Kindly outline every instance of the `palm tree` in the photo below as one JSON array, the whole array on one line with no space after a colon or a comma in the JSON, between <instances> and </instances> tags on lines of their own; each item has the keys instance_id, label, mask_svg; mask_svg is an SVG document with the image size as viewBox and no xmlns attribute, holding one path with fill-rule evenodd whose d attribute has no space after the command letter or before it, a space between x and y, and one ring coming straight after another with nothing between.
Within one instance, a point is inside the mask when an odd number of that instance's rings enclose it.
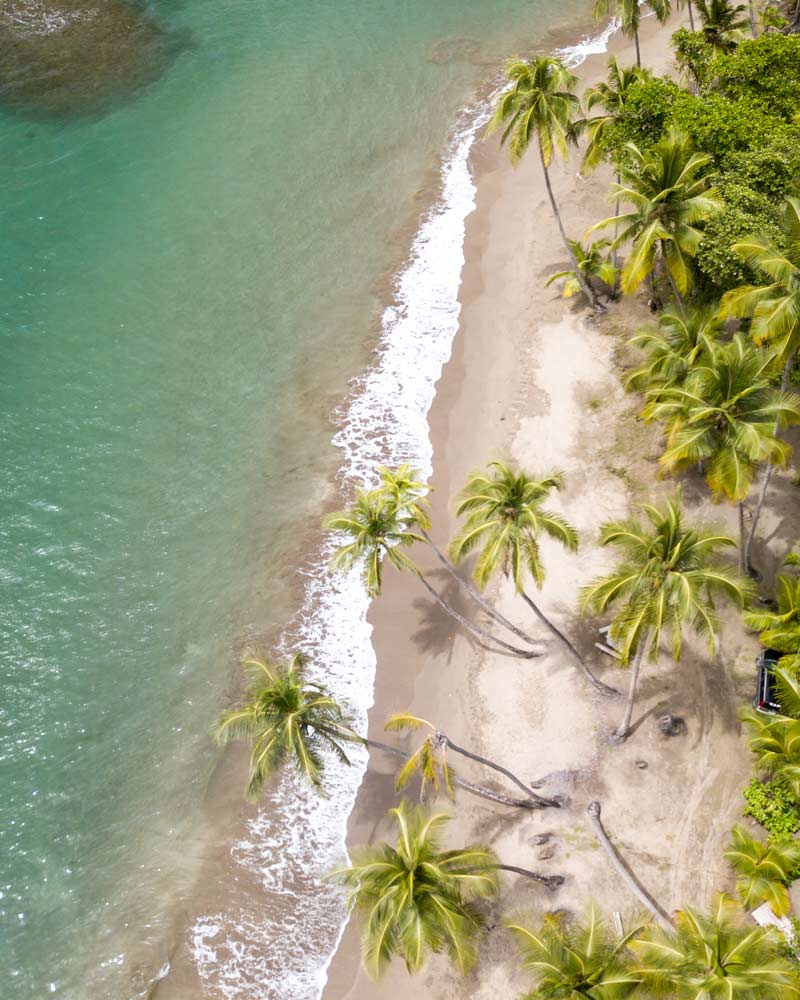
<instances>
[{"instance_id":1,"label":"palm tree","mask_svg":"<svg viewBox=\"0 0 800 1000\"><path fill-rule=\"evenodd\" d=\"M408 518L410 526L415 527L453 579L489 616L526 642L534 644L534 640L490 605L474 587L458 573L456 569L436 545L430 535L431 524L428 512L429 503L426 498L428 487L421 479L421 473L408 464L404 464L395 469L383 466L377 468L380 478L380 490L397 508L401 515Z\"/></svg>"},{"instance_id":2,"label":"palm tree","mask_svg":"<svg viewBox=\"0 0 800 1000\"><path fill-rule=\"evenodd\" d=\"M767 718L754 712L747 711L741 716L750 733L749 747L756 756L758 768L770 775L784 779L795 798L800 802L800 720L780 715Z\"/></svg>"},{"instance_id":3,"label":"palm tree","mask_svg":"<svg viewBox=\"0 0 800 1000\"><path fill-rule=\"evenodd\" d=\"M749 569L749 549L757 521L757 514L746 542L744 536L744 501L750 492L758 463L767 461L774 466L785 466L791 455L791 447L777 435L779 430L800 421L800 397L779 390L772 385L773 357L748 345L739 332L729 344L713 344L703 363L694 365L681 386L655 387L647 393L643 416L646 421L661 420L667 424L667 447L660 460L661 467L671 473L698 465L704 466L706 481L716 500L723 497L739 505L740 535L740 569Z\"/></svg>"},{"instance_id":4,"label":"palm tree","mask_svg":"<svg viewBox=\"0 0 800 1000\"><path fill-rule=\"evenodd\" d=\"M251 750L247 796L254 801L266 785L282 767L290 763L316 790L321 790L326 751L331 752L345 764L350 763L342 744L364 742L351 727L340 706L322 686L305 680L306 658L296 653L288 662L281 664L254 657L245 660L244 665L252 677L247 700L242 707L224 713L215 725L214 737L221 746L233 740L249 741Z\"/></svg>"},{"instance_id":5,"label":"palm tree","mask_svg":"<svg viewBox=\"0 0 800 1000\"><path fill-rule=\"evenodd\" d=\"M520 789L536 807L561 807L563 803L560 799L539 796L532 789L531 785L524 782L509 770L493 761L457 745L442 731L426 720L406 713L394 713L386 722L385 729L389 731L416 731L422 728L428 729L429 733L417 750L412 754L397 776L396 789L402 789L415 774L421 778L423 793L426 785L430 784L438 794L442 781L450 796L454 795L452 770L447 759L447 749L493 770L502 775Z\"/></svg>"},{"instance_id":6,"label":"palm tree","mask_svg":"<svg viewBox=\"0 0 800 1000\"><path fill-rule=\"evenodd\" d=\"M573 552L577 550L578 538L574 528L561 516L544 508L543 504L551 492L563 488L563 475L554 474L539 480L513 466L496 461L489 463L488 470L471 473L460 496L456 512L459 517L466 515L465 522L452 541L450 551L454 562L458 563L479 547L481 551L472 575L481 589L498 573L512 578L517 591L543 624L564 643L585 675L597 689L606 694L616 693L597 679L587 667L574 645L544 614L524 589L526 575L530 575L537 587L541 588L545 575L540 555L539 538L546 534Z\"/></svg>"},{"instance_id":7,"label":"palm tree","mask_svg":"<svg viewBox=\"0 0 800 1000\"><path fill-rule=\"evenodd\" d=\"M588 142L582 166L589 168L595 167L604 157L603 137L610 127L622 117L628 99L635 85L650 79L652 75L650 71L639 66L620 67L615 56L609 56L607 80L587 89L584 99L588 112L600 107L604 113L584 119L581 125L587 132Z\"/></svg>"},{"instance_id":8,"label":"palm tree","mask_svg":"<svg viewBox=\"0 0 800 1000\"><path fill-rule=\"evenodd\" d=\"M619 224L621 231L613 245L632 242L632 249L622 272L622 289L627 294L633 293L649 275L653 281L658 264L662 261L676 301L683 307L683 296L693 283L689 261L697 251L703 235L696 224L706 221L722 209L722 201L717 189L709 186L706 168L712 160L709 154L693 152L690 138L683 133L671 132L645 153L632 143L625 144L627 162L619 166L621 182L611 185L611 198L632 204L632 212L602 220L591 229L597 229Z\"/></svg>"},{"instance_id":9,"label":"palm tree","mask_svg":"<svg viewBox=\"0 0 800 1000\"><path fill-rule=\"evenodd\" d=\"M633 972L628 943L643 929L637 925L620 937L598 914L594 905L590 905L583 922L567 923L563 914L546 914L541 929L535 931L516 921L507 922L508 928L514 933L522 958L523 969L531 973L535 988L521 1000L586 1000L624 1000L636 991L641 979Z\"/></svg>"},{"instance_id":10,"label":"palm tree","mask_svg":"<svg viewBox=\"0 0 800 1000\"><path fill-rule=\"evenodd\" d=\"M692 0L676 0L676 6L680 11L684 6L687 7L689 16L690 29L693 33L695 30L695 26L693 13Z\"/></svg>"},{"instance_id":11,"label":"palm tree","mask_svg":"<svg viewBox=\"0 0 800 1000\"><path fill-rule=\"evenodd\" d=\"M715 308L689 308L684 311L666 311L660 315L657 330L640 332L627 343L643 350L646 356L645 363L627 375L626 388L638 391L647 390L654 399L659 389L682 384L694 366L708 358L714 344L721 334L722 325Z\"/></svg>"},{"instance_id":12,"label":"palm tree","mask_svg":"<svg viewBox=\"0 0 800 1000\"><path fill-rule=\"evenodd\" d=\"M729 0L696 0L702 23L701 34L712 49L715 56L719 54L729 54L735 50L744 37L744 29L749 21L740 15L748 9L742 4L733 5Z\"/></svg>"},{"instance_id":13,"label":"palm tree","mask_svg":"<svg viewBox=\"0 0 800 1000\"><path fill-rule=\"evenodd\" d=\"M618 610L612 622L611 636L620 643L621 663L626 665L633 661L624 716L616 732L617 739L625 739L629 733L641 662L645 651L651 661L657 660L662 636L669 634L673 659L677 662L681 655L683 629L687 628L697 635L706 635L712 647L717 632L716 599L723 597L742 607L751 591L751 585L718 560L718 550L736 543L726 536L685 525L682 518L679 491L662 510L649 504L642 507L649 524L633 518L607 524L601 528L601 545L613 545L621 551L621 561L612 573L582 589L582 610L600 614L615 606Z\"/></svg>"},{"instance_id":14,"label":"palm tree","mask_svg":"<svg viewBox=\"0 0 800 1000\"><path fill-rule=\"evenodd\" d=\"M608 297L613 297L617 279L617 267L602 253L611 243L607 240L594 241L585 248L576 240L569 240L582 279L590 286L597 280L608 286ZM570 298L582 291L582 285L576 272L568 269L557 272L549 277L544 287L549 287L555 280L566 279L562 294L564 298Z\"/></svg>"},{"instance_id":15,"label":"palm tree","mask_svg":"<svg viewBox=\"0 0 800 1000\"><path fill-rule=\"evenodd\" d=\"M777 916L786 916L790 911L790 902L787 888L800 864L800 842L794 840L764 843L751 837L743 827L736 825L732 831L732 842L723 854L737 875L737 891L744 907L750 911L766 901Z\"/></svg>"},{"instance_id":16,"label":"palm tree","mask_svg":"<svg viewBox=\"0 0 800 1000\"><path fill-rule=\"evenodd\" d=\"M747 627L761 633L760 640L765 647L775 649L785 654L780 661L780 666L788 671L800 673L800 577L780 573L776 579L776 590L777 610L773 612L767 611L750 612L742 616Z\"/></svg>"},{"instance_id":17,"label":"palm tree","mask_svg":"<svg viewBox=\"0 0 800 1000\"><path fill-rule=\"evenodd\" d=\"M782 389L788 387L795 358L800 347L800 198L788 197L782 221L786 249L782 249L765 236L754 236L733 246L733 251L768 282L763 285L745 286L729 291L723 296L720 313L723 320L733 316L751 318L750 332L756 343L773 345L783 367Z\"/></svg>"},{"instance_id":18,"label":"palm tree","mask_svg":"<svg viewBox=\"0 0 800 1000\"><path fill-rule=\"evenodd\" d=\"M485 916L475 901L497 894L497 870L508 870L527 875L552 887L564 881L559 876L548 877L499 863L493 852L482 846L470 846L457 850L442 851L441 832L450 817L441 813L428 815L421 809L401 805L389 811L397 826L398 835L395 847L385 842L355 852L353 865L331 872L331 877L352 890L351 903L363 916L363 955L366 969L375 978L381 976L395 956L403 957L409 973L420 971L430 954L445 952L458 971L464 973L473 966L477 956L477 944L485 926Z\"/></svg>"},{"instance_id":19,"label":"palm tree","mask_svg":"<svg viewBox=\"0 0 800 1000\"><path fill-rule=\"evenodd\" d=\"M797 977L790 962L781 954L781 937L774 928L763 928L746 921L741 908L728 896L721 894L708 915L689 908L677 913L675 931L664 928L651 927L631 942L630 946L638 958L636 971L642 976L645 989L679 1000L698 1000L704 998L734 998L738 1000L789 1000L800 995Z\"/></svg>"},{"instance_id":20,"label":"palm tree","mask_svg":"<svg viewBox=\"0 0 800 1000\"><path fill-rule=\"evenodd\" d=\"M337 569L348 571L355 566L362 566L365 585L369 594L376 596L382 592L382 562L386 557L397 570L412 572L438 604L466 629L484 641L495 644L523 658L531 658L540 654L529 650L522 650L494 636L481 626L467 619L450 606L428 581L404 549L415 543L424 541L423 537L412 529L414 525L413 514L406 513L380 489L367 492L359 489L353 507L327 517L324 523L326 529L344 534L351 540L341 545L333 556L333 563Z\"/></svg>"},{"instance_id":21,"label":"palm tree","mask_svg":"<svg viewBox=\"0 0 800 1000\"><path fill-rule=\"evenodd\" d=\"M511 86L500 97L494 114L487 127L487 135L502 127L501 144L509 140L512 163L517 164L527 150L533 135L537 137L539 154L548 195L567 255L583 292L592 307L597 305L594 294L582 275L565 231L552 188L548 168L555 149L566 159L568 142L574 135L573 114L580 109L580 102L574 92L577 80L560 59L553 56L537 56L532 61L514 60L508 62L507 73Z\"/></svg>"},{"instance_id":22,"label":"palm tree","mask_svg":"<svg viewBox=\"0 0 800 1000\"><path fill-rule=\"evenodd\" d=\"M619 21L623 34L634 39L637 66L641 67L641 58L638 32L641 18L640 3L636 0L596 0L594 7L594 14L597 21L610 15ZM660 23L664 25L670 14L670 0L649 0L648 5L651 9Z\"/></svg>"}]
</instances>

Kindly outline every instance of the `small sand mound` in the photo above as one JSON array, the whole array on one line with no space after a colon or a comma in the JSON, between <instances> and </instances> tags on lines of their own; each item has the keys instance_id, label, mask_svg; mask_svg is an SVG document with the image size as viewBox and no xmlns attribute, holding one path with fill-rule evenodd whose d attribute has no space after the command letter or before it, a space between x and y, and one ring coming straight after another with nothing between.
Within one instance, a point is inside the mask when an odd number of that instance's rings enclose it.
<instances>
[{"instance_id":1,"label":"small sand mound","mask_svg":"<svg viewBox=\"0 0 800 1000\"><path fill-rule=\"evenodd\" d=\"M115 97L122 96L159 77L168 64L171 46L166 35L141 6L116 0L8 0L0 6L0 103L49 114L84 114L98 111Z\"/></svg>"}]
</instances>

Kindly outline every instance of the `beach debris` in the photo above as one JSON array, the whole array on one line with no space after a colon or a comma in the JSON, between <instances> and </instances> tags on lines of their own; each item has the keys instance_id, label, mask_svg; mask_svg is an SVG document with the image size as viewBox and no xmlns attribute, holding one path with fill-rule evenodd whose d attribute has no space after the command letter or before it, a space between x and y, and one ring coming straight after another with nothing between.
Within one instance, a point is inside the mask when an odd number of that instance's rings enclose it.
<instances>
[{"instance_id":1,"label":"beach debris","mask_svg":"<svg viewBox=\"0 0 800 1000\"><path fill-rule=\"evenodd\" d=\"M648 765L648 761L641 759L635 761L635 765L638 769L642 770L647 769Z\"/></svg>"},{"instance_id":2,"label":"beach debris","mask_svg":"<svg viewBox=\"0 0 800 1000\"><path fill-rule=\"evenodd\" d=\"M543 848L536 854L537 860L547 860L552 859L556 852L555 846L551 844Z\"/></svg>"},{"instance_id":3,"label":"beach debris","mask_svg":"<svg viewBox=\"0 0 800 1000\"><path fill-rule=\"evenodd\" d=\"M659 732L666 737L671 737L684 734L687 730L687 726L683 718L669 714L665 714L658 718L656 724Z\"/></svg>"},{"instance_id":4,"label":"beach debris","mask_svg":"<svg viewBox=\"0 0 800 1000\"><path fill-rule=\"evenodd\" d=\"M551 832L545 832L540 834L535 835L532 839L532 843L537 846L543 845L549 842L553 835Z\"/></svg>"}]
</instances>

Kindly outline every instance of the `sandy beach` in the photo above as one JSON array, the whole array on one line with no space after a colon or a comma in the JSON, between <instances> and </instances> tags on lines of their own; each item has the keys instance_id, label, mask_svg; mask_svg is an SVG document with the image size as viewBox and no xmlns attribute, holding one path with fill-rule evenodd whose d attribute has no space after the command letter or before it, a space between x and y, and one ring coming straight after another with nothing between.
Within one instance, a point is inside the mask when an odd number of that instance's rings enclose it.
<instances>
[{"instance_id":1,"label":"sandy beach","mask_svg":"<svg viewBox=\"0 0 800 1000\"><path fill-rule=\"evenodd\" d=\"M715 653L689 642L677 667L667 656L644 670L635 716L635 732L622 747L608 740L622 705L602 698L583 680L562 646L542 629L507 583L490 595L504 613L541 638L544 654L530 662L486 652L445 617L413 578L387 573L383 596L371 608L378 667L369 735L384 740L383 721L393 711L410 711L437 724L461 744L495 759L529 780L548 776L545 790L569 797L567 807L534 812L505 809L461 792L454 803L440 802L453 816L450 844L489 842L503 861L566 877L564 886L552 893L520 877L504 875L477 970L463 980L439 956L412 980L399 960L378 985L360 969L359 928L352 919L329 971L325 1000L389 1000L409 994L423 998L512 996L525 988L512 940L500 923L502 916L522 912L537 920L548 910L581 911L592 898L607 912L637 913L637 906L600 851L585 811L588 801L600 800L607 830L644 884L666 909L707 904L713 892L733 884L721 856L732 825L741 817L741 790L752 768L736 712L751 694L757 639L744 631L735 614L727 615ZM570 635L605 682L624 689L628 676L593 646L601 622L578 619L577 589L612 564L597 542L599 524L634 511L638 502L669 495L675 483L658 479L659 432L638 419L639 399L624 392L620 376L627 357L623 342L650 319L643 297L622 301L597 319L543 283L566 263L534 153L515 171L494 139L477 143L473 154L478 207L468 220L460 331L430 415L434 452L433 537L443 548L455 529L452 499L470 471L496 457L511 457L533 472L563 471L567 486L555 503L581 533L577 556L544 542L547 579L539 598L544 610ZM553 182L568 233L581 238L589 225L609 214L607 169L582 178L577 157L552 165ZM391 836L385 811L396 802L393 761L374 751L349 824L349 845L366 844ZM684 502L694 518L737 531L733 509L713 505L699 479L683 479ZM642 26L642 63L662 73L670 63L669 36L679 22L660 28L651 17ZM654 720L668 710L686 720L686 734L665 739ZM607 55L590 57L577 71L584 86L605 77ZM472 612L433 561L424 556L420 562L456 605ZM609 46L622 64L633 61L633 46L618 33ZM781 535L782 515L775 502L765 516L765 535ZM479 770L460 767L464 778L487 780ZM539 834L551 834L545 845L533 844Z\"/></svg>"}]
</instances>

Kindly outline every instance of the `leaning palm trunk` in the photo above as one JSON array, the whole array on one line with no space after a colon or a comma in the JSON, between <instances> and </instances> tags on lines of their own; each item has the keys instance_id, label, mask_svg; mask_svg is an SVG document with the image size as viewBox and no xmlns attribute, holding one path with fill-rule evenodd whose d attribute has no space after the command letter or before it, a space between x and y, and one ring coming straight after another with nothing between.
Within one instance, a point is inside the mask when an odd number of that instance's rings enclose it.
<instances>
[{"instance_id":1,"label":"leaning palm trunk","mask_svg":"<svg viewBox=\"0 0 800 1000\"><path fill-rule=\"evenodd\" d=\"M762 510L766 494L774 467L772 463L768 462L765 468L756 508L751 526L742 554L742 569L752 574L752 565L750 557L751 548L755 535L756 529ZM787 391L790 385L791 375L796 359L796 351L788 359L784 367L781 382L781 391Z\"/></svg>"},{"instance_id":2,"label":"leaning palm trunk","mask_svg":"<svg viewBox=\"0 0 800 1000\"><path fill-rule=\"evenodd\" d=\"M747 569L746 555L748 548L745 533L745 514L744 501L739 501L738 506L739 534L739 568L744 573Z\"/></svg>"},{"instance_id":3,"label":"leaning palm trunk","mask_svg":"<svg viewBox=\"0 0 800 1000\"><path fill-rule=\"evenodd\" d=\"M756 38L757 34L756 17L754 0L748 0L749 14L752 38Z\"/></svg>"},{"instance_id":4,"label":"leaning palm trunk","mask_svg":"<svg viewBox=\"0 0 800 1000\"><path fill-rule=\"evenodd\" d=\"M484 641L495 644L522 658L532 658L542 654L529 650L522 650L494 636L487 630L466 618L449 605L428 581L421 572L417 571L416 575L426 589L438 604L452 617L470 632Z\"/></svg>"},{"instance_id":5,"label":"leaning palm trunk","mask_svg":"<svg viewBox=\"0 0 800 1000\"><path fill-rule=\"evenodd\" d=\"M633 34L635 46L636 60L637 67L641 69L641 58L639 36L638 29L635 29Z\"/></svg>"},{"instance_id":6,"label":"leaning palm trunk","mask_svg":"<svg viewBox=\"0 0 800 1000\"><path fill-rule=\"evenodd\" d=\"M457 786L471 793L499 804L516 808L530 809L530 810L546 808L545 801L542 797L530 796L525 799L514 799L497 792L485 786L470 782L451 773L451 781ZM400 758L405 762L410 759L408 754L396 747L364 737L364 744L371 749L376 749ZM560 807L561 803L556 801L555 806Z\"/></svg>"},{"instance_id":7,"label":"leaning palm trunk","mask_svg":"<svg viewBox=\"0 0 800 1000\"><path fill-rule=\"evenodd\" d=\"M621 740L626 739L629 734L638 681L642 659L647 642L648 636L644 635L640 641L632 666L626 705L623 719L615 733L615 737Z\"/></svg>"},{"instance_id":8,"label":"leaning palm trunk","mask_svg":"<svg viewBox=\"0 0 800 1000\"><path fill-rule=\"evenodd\" d=\"M552 890L563 884L565 880L563 876L558 875L552 876L547 876L517 866L501 864L491 866L498 870L512 872L529 878L537 881L547 886L547 888Z\"/></svg>"},{"instance_id":9,"label":"leaning palm trunk","mask_svg":"<svg viewBox=\"0 0 800 1000\"><path fill-rule=\"evenodd\" d=\"M581 288L592 308L597 309L598 303L592 291L580 270L577 260L570 246L561 218L550 180L548 167L545 161L544 152L539 141L539 151L547 192L556 221L559 229L563 244L573 268L577 280Z\"/></svg>"},{"instance_id":10,"label":"leaning palm trunk","mask_svg":"<svg viewBox=\"0 0 800 1000\"><path fill-rule=\"evenodd\" d=\"M444 733L438 734L443 743L456 753L492 769L503 775L520 789L539 806L560 808L562 804L561 800L553 798L546 798L538 795L527 785L510 771L501 765L461 747L453 743Z\"/></svg>"},{"instance_id":11,"label":"leaning palm trunk","mask_svg":"<svg viewBox=\"0 0 800 1000\"><path fill-rule=\"evenodd\" d=\"M690 28L693 33L695 30L695 25L694 21L692 0L688 0L687 5L689 18Z\"/></svg>"},{"instance_id":12,"label":"leaning palm trunk","mask_svg":"<svg viewBox=\"0 0 800 1000\"><path fill-rule=\"evenodd\" d=\"M589 669L573 644L543 613L526 592L521 591L521 596L545 626L558 638L563 642L570 651L583 674L598 691L607 697L620 697L620 691L601 682Z\"/></svg>"},{"instance_id":13,"label":"leaning palm trunk","mask_svg":"<svg viewBox=\"0 0 800 1000\"><path fill-rule=\"evenodd\" d=\"M435 544L425 530L418 525L418 529L437 557L453 578L479 605L490 617L507 628L524 641L533 645L536 641L494 609L469 582L460 576L453 565Z\"/></svg>"},{"instance_id":14,"label":"leaning palm trunk","mask_svg":"<svg viewBox=\"0 0 800 1000\"><path fill-rule=\"evenodd\" d=\"M607 854L613 866L626 886L640 902L662 926L669 928L674 926L672 921L666 912L646 891L639 883L610 840L603 826L601 819L601 807L599 802L593 800L587 807L587 812L600 842Z\"/></svg>"}]
</instances>

